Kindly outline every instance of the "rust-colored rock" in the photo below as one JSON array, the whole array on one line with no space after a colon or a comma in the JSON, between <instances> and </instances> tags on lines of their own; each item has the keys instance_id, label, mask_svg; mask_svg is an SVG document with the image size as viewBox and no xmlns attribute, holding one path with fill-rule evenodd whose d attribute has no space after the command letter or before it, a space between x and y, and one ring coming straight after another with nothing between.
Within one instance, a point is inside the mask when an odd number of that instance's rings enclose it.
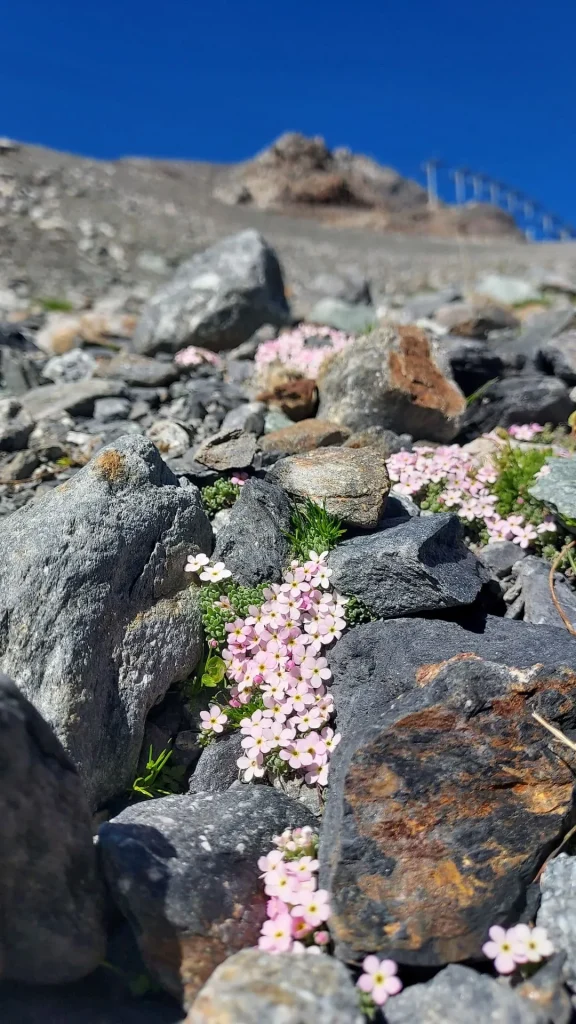
<instances>
[{"instance_id":1,"label":"rust-colored rock","mask_svg":"<svg viewBox=\"0 0 576 1024\"><path fill-rule=\"evenodd\" d=\"M553 739L532 717L533 710L568 732L576 726L576 672L567 668L510 669L472 656L460 656L421 674L419 688L403 695L383 711L377 724L350 725L333 764L321 845L321 884L332 892L331 930L339 957L357 961L372 951L403 963L432 966L479 957L490 925L516 923L525 904L526 892L547 856L576 820L573 791L576 755Z\"/></svg>"},{"instance_id":2,"label":"rust-colored rock","mask_svg":"<svg viewBox=\"0 0 576 1024\"><path fill-rule=\"evenodd\" d=\"M322 420L313 418L303 420L290 426L274 431L262 437L259 443L260 448L267 452L280 452L289 455L301 453L322 447L340 445L349 437L350 431L345 427Z\"/></svg>"},{"instance_id":3,"label":"rust-colored rock","mask_svg":"<svg viewBox=\"0 0 576 1024\"><path fill-rule=\"evenodd\" d=\"M269 378L270 384L261 391L256 398L260 401L266 402L270 408L279 409L292 419L297 422L314 416L318 405L318 397L315 380L303 378L290 379L285 371L281 371L281 375Z\"/></svg>"},{"instance_id":4,"label":"rust-colored rock","mask_svg":"<svg viewBox=\"0 0 576 1024\"><path fill-rule=\"evenodd\" d=\"M341 447L329 447L287 457L276 463L269 475L277 480L288 493L298 498L310 498L329 512L349 524L366 528L374 528L382 515L390 488L390 484L384 455L377 449L353 449Z\"/></svg>"},{"instance_id":5,"label":"rust-colored rock","mask_svg":"<svg viewBox=\"0 0 576 1024\"><path fill-rule=\"evenodd\" d=\"M412 326L378 328L364 337L356 338L355 344L328 358L322 366L318 379L320 401L318 414L321 418L343 424L358 432L376 426L400 433L407 432L414 438L445 442L453 439L458 431L466 405L464 396L453 380L441 367L437 360L435 348L424 331Z\"/></svg>"}]
</instances>

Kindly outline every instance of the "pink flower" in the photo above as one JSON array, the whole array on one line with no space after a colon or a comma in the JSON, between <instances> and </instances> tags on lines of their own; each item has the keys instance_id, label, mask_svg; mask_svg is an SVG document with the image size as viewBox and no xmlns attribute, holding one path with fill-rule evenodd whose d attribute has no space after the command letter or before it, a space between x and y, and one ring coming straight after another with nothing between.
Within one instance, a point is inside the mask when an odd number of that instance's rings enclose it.
<instances>
[{"instance_id":1,"label":"pink flower","mask_svg":"<svg viewBox=\"0 0 576 1024\"><path fill-rule=\"evenodd\" d=\"M262 761L262 755L260 754L254 758L246 757L240 757L237 762L239 768L244 769L244 781L248 782L255 777L263 777L265 770Z\"/></svg>"},{"instance_id":2,"label":"pink flower","mask_svg":"<svg viewBox=\"0 0 576 1024\"><path fill-rule=\"evenodd\" d=\"M230 478L232 483L241 487L244 485L249 478L248 474L245 472L236 472Z\"/></svg>"},{"instance_id":3,"label":"pink flower","mask_svg":"<svg viewBox=\"0 0 576 1024\"><path fill-rule=\"evenodd\" d=\"M523 950L522 944L518 941L515 928L505 929L500 926L492 926L489 930L489 941L482 946L482 950L487 957L494 960L495 969L501 974L509 974L513 972L518 964L526 962L527 958Z\"/></svg>"},{"instance_id":4,"label":"pink flower","mask_svg":"<svg viewBox=\"0 0 576 1024\"><path fill-rule=\"evenodd\" d=\"M261 936L258 944L260 949L264 950L270 953L277 953L286 952L290 950L292 943L292 922L290 914L282 914L271 920L264 922L261 932Z\"/></svg>"},{"instance_id":5,"label":"pink flower","mask_svg":"<svg viewBox=\"0 0 576 1024\"><path fill-rule=\"evenodd\" d=\"M222 733L224 724L225 726L228 720L226 715L222 713L221 709L217 705L212 705L208 711L200 711L200 717L202 720L202 729L212 731L216 733Z\"/></svg>"},{"instance_id":6,"label":"pink flower","mask_svg":"<svg viewBox=\"0 0 576 1024\"><path fill-rule=\"evenodd\" d=\"M209 557L202 553L195 556L189 555L187 559L187 563L185 566L185 571L190 572L199 573L209 562Z\"/></svg>"},{"instance_id":7,"label":"pink flower","mask_svg":"<svg viewBox=\"0 0 576 1024\"><path fill-rule=\"evenodd\" d=\"M330 936L328 931L317 931L314 935L314 941L316 944L321 946L329 944L330 940Z\"/></svg>"},{"instance_id":8,"label":"pink flower","mask_svg":"<svg viewBox=\"0 0 576 1024\"><path fill-rule=\"evenodd\" d=\"M224 562L218 562L213 566L208 566L199 574L201 580L209 582L218 582L232 575L231 571L225 568Z\"/></svg>"},{"instance_id":9,"label":"pink flower","mask_svg":"<svg viewBox=\"0 0 576 1024\"><path fill-rule=\"evenodd\" d=\"M180 366L196 366L204 363L208 363L219 368L223 365L222 360L217 354L204 348L192 345L178 351L174 358L175 363Z\"/></svg>"},{"instance_id":10,"label":"pink flower","mask_svg":"<svg viewBox=\"0 0 576 1024\"><path fill-rule=\"evenodd\" d=\"M300 891L298 895L301 902L293 907L291 912L292 916L303 919L313 928L317 927L329 918L330 914L329 897L329 893L325 890L320 889L315 891Z\"/></svg>"},{"instance_id":11,"label":"pink flower","mask_svg":"<svg viewBox=\"0 0 576 1024\"><path fill-rule=\"evenodd\" d=\"M525 957L527 961L536 963L550 956L554 953L554 949L545 929L541 927L530 927L525 924L517 924L513 930L518 948L518 952Z\"/></svg>"},{"instance_id":12,"label":"pink flower","mask_svg":"<svg viewBox=\"0 0 576 1024\"><path fill-rule=\"evenodd\" d=\"M362 991L371 995L374 1002L379 1006L384 1005L389 997L398 994L402 989L402 984L397 975L397 965L394 961L385 959L380 962L376 956L367 956L363 962L363 973L357 981L357 985Z\"/></svg>"}]
</instances>

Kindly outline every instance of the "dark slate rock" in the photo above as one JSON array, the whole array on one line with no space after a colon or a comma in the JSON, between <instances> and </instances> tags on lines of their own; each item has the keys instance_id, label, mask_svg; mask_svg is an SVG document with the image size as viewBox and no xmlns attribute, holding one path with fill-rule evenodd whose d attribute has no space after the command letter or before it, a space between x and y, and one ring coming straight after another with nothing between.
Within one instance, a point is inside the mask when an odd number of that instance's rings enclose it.
<instances>
[{"instance_id":1,"label":"dark slate rock","mask_svg":"<svg viewBox=\"0 0 576 1024\"><path fill-rule=\"evenodd\" d=\"M67 982L83 977L96 968L104 954L104 932L100 889L92 840L90 814L81 781L74 767L47 724L7 676L0 675L0 871L2 878L2 925L0 929L0 957L3 977L38 984Z\"/></svg>"},{"instance_id":2,"label":"dark slate rock","mask_svg":"<svg viewBox=\"0 0 576 1024\"><path fill-rule=\"evenodd\" d=\"M227 792L167 797L130 807L99 829L99 844L106 878L117 904L133 926L144 961L163 987L189 1005L217 965L231 954L256 943L266 912L266 900L257 863L259 857L271 849L273 837L289 827L313 825L315 820L302 806L270 787L240 784Z\"/></svg>"},{"instance_id":3,"label":"dark slate rock","mask_svg":"<svg viewBox=\"0 0 576 1024\"><path fill-rule=\"evenodd\" d=\"M502 578L506 576L511 572L512 568L517 562L526 557L526 552L511 541L501 541L499 542L493 542L486 545L478 551L478 556L495 577Z\"/></svg>"},{"instance_id":4,"label":"dark slate rock","mask_svg":"<svg viewBox=\"0 0 576 1024\"><path fill-rule=\"evenodd\" d=\"M498 341L494 341L494 347L502 357L508 360L518 356L520 361L519 365L528 368L537 362L540 350L552 339L567 329L572 323L574 319L574 309L571 305L563 308L547 310L534 316L515 339L508 340L502 344Z\"/></svg>"},{"instance_id":5,"label":"dark slate rock","mask_svg":"<svg viewBox=\"0 0 576 1024\"><path fill-rule=\"evenodd\" d=\"M167 362L128 352L120 352L108 360L101 360L98 365L97 376L124 380L128 385L149 388L154 388L169 385L179 378L179 370L171 361Z\"/></svg>"},{"instance_id":6,"label":"dark slate rock","mask_svg":"<svg viewBox=\"0 0 576 1024\"><path fill-rule=\"evenodd\" d=\"M576 518L576 460L572 458L549 458L547 462L548 472L537 480L530 489L529 493L567 518Z\"/></svg>"},{"instance_id":7,"label":"dark slate rock","mask_svg":"<svg viewBox=\"0 0 576 1024\"><path fill-rule=\"evenodd\" d=\"M275 252L256 231L249 229L224 239L181 265L173 279L159 289L145 307L135 333L133 343L138 352L150 355L162 350L175 352L187 345L194 344L217 350L230 349L246 340L265 323L283 324L289 321L289 310L285 296L281 269Z\"/></svg>"},{"instance_id":8,"label":"dark slate rock","mask_svg":"<svg viewBox=\"0 0 576 1024\"><path fill-rule=\"evenodd\" d=\"M49 986L33 987L21 985L4 985L0 993L0 1019L7 1024L181 1024L182 1012L177 1002L166 997L118 999L108 995L111 971L98 973L97 980L91 980L71 986Z\"/></svg>"},{"instance_id":9,"label":"dark slate rock","mask_svg":"<svg viewBox=\"0 0 576 1024\"><path fill-rule=\"evenodd\" d=\"M548 1016L519 995L517 991L495 979L467 967L451 964L426 983L411 986L386 1003L386 1024L430 1024L438 1022L445 1024L461 1024L465 1021L472 1021L476 1024L547 1024Z\"/></svg>"},{"instance_id":10,"label":"dark slate rock","mask_svg":"<svg viewBox=\"0 0 576 1024\"><path fill-rule=\"evenodd\" d=\"M333 677L331 691L335 700L339 730L345 729L350 722L359 718L367 722L389 702L417 685L418 672L424 667L464 653L470 653L511 666L523 668L540 663L548 666L567 665L576 669L576 641L564 628L544 627L488 615L474 630L466 629L454 622L431 619L407 618L376 622L358 626L344 635L327 653Z\"/></svg>"},{"instance_id":11,"label":"dark slate rock","mask_svg":"<svg viewBox=\"0 0 576 1024\"><path fill-rule=\"evenodd\" d=\"M97 399L108 397L115 397L124 393L125 387L123 381L91 379L93 378L65 383L59 383L36 388L21 396L22 409L35 421L53 419L60 419L65 412L83 416L91 416Z\"/></svg>"},{"instance_id":12,"label":"dark slate rock","mask_svg":"<svg viewBox=\"0 0 576 1024\"><path fill-rule=\"evenodd\" d=\"M131 410L131 403L125 398L102 398L95 402L93 415L95 420L106 423L114 422L116 420L123 420L129 417Z\"/></svg>"},{"instance_id":13,"label":"dark slate rock","mask_svg":"<svg viewBox=\"0 0 576 1024\"><path fill-rule=\"evenodd\" d=\"M103 450L68 482L0 522L0 667L19 681L22 690L52 726L82 776L91 799L96 803L123 791L133 779L148 711L173 683L191 674L201 653L202 633L196 592L183 568L188 554L201 550L210 553L211 531L196 487L180 485L149 440L130 436Z\"/></svg>"},{"instance_id":14,"label":"dark slate rock","mask_svg":"<svg viewBox=\"0 0 576 1024\"><path fill-rule=\"evenodd\" d=\"M241 745L242 737L239 732L234 732L229 735L223 737L212 742L203 750L190 780L189 793L194 794L204 792L219 792L227 790L239 779L239 769L236 760L243 755L243 749Z\"/></svg>"},{"instance_id":15,"label":"dark slate rock","mask_svg":"<svg viewBox=\"0 0 576 1024\"><path fill-rule=\"evenodd\" d=\"M254 949L240 951L219 966L197 997L184 1024L214 1024L218 1022L234 1024L363 1024L364 1018L358 1007L358 993L345 966L329 956L295 956L291 954L273 955Z\"/></svg>"},{"instance_id":16,"label":"dark slate rock","mask_svg":"<svg viewBox=\"0 0 576 1024\"><path fill-rule=\"evenodd\" d=\"M32 355L17 348L3 344L0 332L0 377L2 381L3 390L6 395L18 396L41 384L41 371L42 359L38 354Z\"/></svg>"},{"instance_id":17,"label":"dark slate rock","mask_svg":"<svg viewBox=\"0 0 576 1024\"><path fill-rule=\"evenodd\" d=\"M572 401L565 385L558 379L537 374L521 376L510 376L496 382L487 389L480 398L469 405L463 416L459 442L464 443L499 426L507 427L513 424L521 424L533 422L557 424L565 422L576 407Z\"/></svg>"},{"instance_id":18,"label":"dark slate rock","mask_svg":"<svg viewBox=\"0 0 576 1024\"><path fill-rule=\"evenodd\" d=\"M215 559L224 561L237 580L244 585L254 585L265 581L280 582L283 570L287 565L289 554L289 544L285 534L290 528L291 504L284 490L275 483L268 480L253 479L243 486L239 498L233 507L227 524L219 531L214 554Z\"/></svg>"},{"instance_id":19,"label":"dark slate rock","mask_svg":"<svg viewBox=\"0 0 576 1024\"><path fill-rule=\"evenodd\" d=\"M345 733L333 758L320 846L320 884L331 892L330 930L340 959L359 962L366 953L378 952L402 963L430 967L481 956L481 948L492 923L512 924L519 920L536 873L574 820L573 758L562 745L559 757L551 756L549 735L532 716L533 711L569 732L576 727L576 676L575 669L537 666L523 670L496 664L492 652L489 660L457 657L433 666L421 666L417 687L376 712L370 722L356 720Z\"/></svg>"},{"instance_id":20,"label":"dark slate rock","mask_svg":"<svg viewBox=\"0 0 576 1024\"><path fill-rule=\"evenodd\" d=\"M345 595L359 597L376 615L386 618L395 618L408 614L472 604L490 575L485 568L464 544L461 524L457 516L448 513L425 517L414 517L395 525L391 525L372 535L355 537L340 544L331 553L327 562L333 573L331 581L334 587Z\"/></svg>"},{"instance_id":21,"label":"dark slate rock","mask_svg":"<svg viewBox=\"0 0 576 1024\"><path fill-rule=\"evenodd\" d=\"M566 954L563 970L564 977L572 990L576 990L576 858L562 853L548 863L541 879L541 902L536 921L537 925L546 928L549 937L555 949Z\"/></svg>"},{"instance_id":22,"label":"dark slate rock","mask_svg":"<svg viewBox=\"0 0 576 1024\"><path fill-rule=\"evenodd\" d=\"M245 432L240 429L222 430L206 439L195 451L194 458L206 467L222 472L235 469L244 469L250 465L256 451L257 443L256 434Z\"/></svg>"},{"instance_id":23,"label":"dark slate rock","mask_svg":"<svg viewBox=\"0 0 576 1024\"><path fill-rule=\"evenodd\" d=\"M222 424L222 430L240 430L246 432L253 433L259 436L263 433L264 427L264 416L266 408L263 402L254 401L241 404L227 413Z\"/></svg>"},{"instance_id":24,"label":"dark slate rock","mask_svg":"<svg viewBox=\"0 0 576 1024\"><path fill-rule=\"evenodd\" d=\"M521 589L521 597L524 607L524 620L538 625L559 626L563 623L552 599L549 583L550 563L535 556L528 556L518 565L517 580ZM554 587L556 596L568 620L576 626L576 593L563 575L556 573Z\"/></svg>"},{"instance_id":25,"label":"dark slate rock","mask_svg":"<svg viewBox=\"0 0 576 1024\"><path fill-rule=\"evenodd\" d=\"M538 368L544 372L553 374L562 380L570 387L576 386L576 330L573 329L560 334L541 348L537 357Z\"/></svg>"},{"instance_id":26,"label":"dark slate rock","mask_svg":"<svg viewBox=\"0 0 576 1024\"><path fill-rule=\"evenodd\" d=\"M358 268L348 268L343 274L324 272L315 277L308 286L309 291L320 296L340 300L351 305L370 305L372 301L369 281Z\"/></svg>"},{"instance_id":27,"label":"dark slate rock","mask_svg":"<svg viewBox=\"0 0 576 1024\"><path fill-rule=\"evenodd\" d=\"M504 364L500 356L496 353L486 344L482 342L454 336L445 336L439 343L439 350L446 358L450 367L453 378L464 394L468 396L490 381L502 376L504 372Z\"/></svg>"}]
</instances>

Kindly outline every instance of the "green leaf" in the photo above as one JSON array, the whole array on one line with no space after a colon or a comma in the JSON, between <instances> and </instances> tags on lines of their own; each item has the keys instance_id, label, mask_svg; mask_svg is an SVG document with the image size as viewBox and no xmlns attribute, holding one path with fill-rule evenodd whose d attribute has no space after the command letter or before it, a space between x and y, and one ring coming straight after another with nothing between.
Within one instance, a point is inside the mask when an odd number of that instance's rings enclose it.
<instances>
[{"instance_id":1,"label":"green leaf","mask_svg":"<svg viewBox=\"0 0 576 1024\"><path fill-rule=\"evenodd\" d=\"M212 688L220 684L224 678L226 673L226 663L217 655L211 654L206 661L204 671L201 677L201 685L205 687Z\"/></svg>"}]
</instances>

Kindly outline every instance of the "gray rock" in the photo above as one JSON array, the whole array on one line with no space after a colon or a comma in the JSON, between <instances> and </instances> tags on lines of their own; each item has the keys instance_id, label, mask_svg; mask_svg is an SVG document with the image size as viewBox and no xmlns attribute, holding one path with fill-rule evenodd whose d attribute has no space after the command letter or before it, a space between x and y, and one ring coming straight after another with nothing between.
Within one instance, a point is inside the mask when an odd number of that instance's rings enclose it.
<instances>
[{"instance_id":1,"label":"gray rock","mask_svg":"<svg viewBox=\"0 0 576 1024\"><path fill-rule=\"evenodd\" d=\"M234 469L244 469L250 465L256 451L257 443L257 435L240 429L223 429L206 439L198 448L194 454L196 461L209 468L222 472Z\"/></svg>"},{"instance_id":2,"label":"gray rock","mask_svg":"<svg viewBox=\"0 0 576 1024\"><path fill-rule=\"evenodd\" d=\"M440 325L454 334L476 339L485 340L492 331L519 327L519 321L510 310L496 304L488 302L463 302L453 302L436 310L435 319Z\"/></svg>"},{"instance_id":3,"label":"gray rock","mask_svg":"<svg viewBox=\"0 0 576 1024\"><path fill-rule=\"evenodd\" d=\"M511 541L503 541L488 543L478 551L478 556L496 578L502 578L510 574L512 568L517 562L526 557L526 552L516 545Z\"/></svg>"},{"instance_id":4,"label":"gray rock","mask_svg":"<svg viewBox=\"0 0 576 1024\"><path fill-rule=\"evenodd\" d=\"M210 743L202 752L190 780L188 793L193 794L204 792L219 792L228 790L239 778L239 769L236 760L244 754L241 744L242 736L238 730Z\"/></svg>"},{"instance_id":5,"label":"gray rock","mask_svg":"<svg viewBox=\"0 0 576 1024\"><path fill-rule=\"evenodd\" d=\"M340 300L350 305L371 305L372 301L369 280L359 271L351 267L344 275L325 272L320 274L312 280L309 286L310 291L320 296Z\"/></svg>"},{"instance_id":6,"label":"gray rock","mask_svg":"<svg viewBox=\"0 0 576 1024\"><path fill-rule=\"evenodd\" d=\"M219 966L199 994L189 1012L185 1024L213 1024L217 1021L239 1024L362 1024L364 1017L359 1011L357 992L344 965L325 955L316 957L287 954L274 955L247 949L238 953Z\"/></svg>"},{"instance_id":7,"label":"gray rock","mask_svg":"<svg viewBox=\"0 0 576 1024\"><path fill-rule=\"evenodd\" d=\"M108 423L117 420L127 419L131 411L131 405L127 398L104 398L96 400L93 413L94 419L104 423Z\"/></svg>"},{"instance_id":8,"label":"gray rock","mask_svg":"<svg viewBox=\"0 0 576 1024\"><path fill-rule=\"evenodd\" d=\"M563 951L552 956L549 961L539 966L535 975L526 979L515 987L516 994L529 1002L531 1006L541 1011L544 1022L555 1024L568 1024L573 1019L571 999L567 990L563 983L563 967L567 956Z\"/></svg>"},{"instance_id":9,"label":"gray rock","mask_svg":"<svg viewBox=\"0 0 576 1024\"><path fill-rule=\"evenodd\" d=\"M388 520L393 519L404 519L408 517L421 516L421 511L418 505L407 495L397 493L392 486L387 501L382 519L384 523Z\"/></svg>"},{"instance_id":10,"label":"gray rock","mask_svg":"<svg viewBox=\"0 0 576 1024\"><path fill-rule=\"evenodd\" d=\"M377 311L372 305L352 304L337 298L323 298L315 304L309 312L307 319L311 322L332 327L350 334L361 334L375 325L378 321Z\"/></svg>"},{"instance_id":11,"label":"gray rock","mask_svg":"<svg viewBox=\"0 0 576 1024\"><path fill-rule=\"evenodd\" d=\"M195 486L180 487L151 442L137 436L127 437L103 450L69 481L0 523L0 556L2 587L0 591L0 668L16 678L22 690L53 728L82 775L91 800L96 804L124 791L133 779L148 711L172 683L186 678L193 670L201 653L202 635L196 592L184 570L187 554L200 550L210 553L211 531Z\"/></svg>"},{"instance_id":12,"label":"gray rock","mask_svg":"<svg viewBox=\"0 0 576 1024\"><path fill-rule=\"evenodd\" d=\"M437 310L443 306L461 298L461 294L458 288L447 288L442 290L433 292L425 292L413 295L407 300L403 308L403 311L407 322L414 322L421 319L427 319L433 317Z\"/></svg>"},{"instance_id":13,"label":"gray rock","mask_svg":"<svg viewBox=\"0 0 576 1024\"><path fill-rule=\"evenodd\" d=\"M398 434L393 431L377 426L373 426L353 434L343 442L345 447L357 448L362 447L379 447L388 457L403 450L412 451L412 437L408 434Z\"/></svg>"},{"instance_id":14,"label":"gray rock","mask_svg":"<svg viewBox=\"0 0 576 1024\"><path fill-rule=\"evenodd\" d=\"M40 464L38 456L35 452L25 450L16 453L7 464L5 464L0 472L0 478L3 483L8 482L26 480Z\"/></svg>"},{"instance_id":15,"label":"gray rock","mask_svg":"<svg viewBox=\"0 0 576 1024\"><path fill-rule=\"evenodd\" d=\"M18 396L39 385L41 381L41 370L42 360L36 355L30 354L0 343L0 374L3 385L3 390L6 395Z\"/></svg>"},{"instance_id":16,"label":"gray rock","mask_svg":"<svg viewBox=\"0 0 576 1024\"><path fill-rule=\"evenodd\" d=\"M124 381L131 386L147 387L154 388L168 385L177 380L179 376L179 369L171 362L167 362L128 352L120 352L110 359L99 361L96 375L100 377L119 379Z\"/></svg>"},{"instance_id":17,"label":"gray rock","mask_svg":"<svg viewBox=\"0 0 576 1024\"><path fill-rule=\"evenodd\" d=\"M151 298L143 312L133 339L135 350L149 355L162 350L175 352L189 344L195 344L217 350L233 348L245 341L262 325L268 323L281 325L289 321L289 310L285 297L281 270L275 253L255 230L249 229L224 239L183 264L174 277Z\"/></svg>"},{"instance_id":18,"label":"gray rock","mask_svg":"<svg viewBox=\"0 0 576 1024\"><path fill-rule=\"evenodd\" d=\"M229 411L224 418L221 429L224 431L231 430L239 430L258 435L262 434L264 430L264 419L266 407L263 403L255 401L243 404Z\"/></svg>"},{"instance_id":19,"label":"gray rock","mask_svg":"<svg viewBox=\"0 0 576 1024\"><path fill-rule=\"evenodd\" d=\"M181 424L167 419L158 419L153 422L146 432L146 436L152 441L163 455L175 458L182 456L191 448L190 432Z\"/></svg>"},{"instance_id":20,"label":"gray rock","mask_svg":"<svg viewBox=\"0 0 576 1024\"><path fill-rule=\"evenodd\" d=\"M0 957L3 978L20 980L35 984L59 984L83 977L96 968L104 955L102 900L91 833L91 819L81 781L75 769L47 724L7 676L0 675L0 770L2 781L0 792L0 869L2 876L2 928L0 932Z\"/></svg>"},{"instance_id":21,"label":"gray rock","mask_svg":"<svg viewBox=\"0 0 576 1024\"><path fill-rule=\"evenodd\" d=\"M214 555L215 559L222 560L241 584L252 586L262 582L280 582L289 557L289 544L285 534L290 530L291 504L284 490L273 481L253 479L247 482L242 488L238 499L231 510L228 523L219 530Z\"/></svg>"},{"instance_id":22,"label":"gray rock","mask_svg":"<svg viewBox=\"0 0 576 1024\"><path fill-rule=\"evenodd\" d=\"M66 412L84 416L92 416L95 402L98 398L115 397L124 393L125 386L123 381L103 380L91 379L58 384L48 385L34 389L21 397L22 408L35 421L41 420L58 419Z\"/></svg>"},{"instance_id":23,"label":"gray rock","mask_svg":"<svg viewBox=\"0 0 576 1024\"><path fill-rule=\"evenodd\" d=\"M536 922L538 926L546 928L549 937L556 951L563 951L566 955L563 970L564 976L571 989L576 990L576 858L562 853L549 861L541 878L541 901Z\"/></svg>"},{"instance_id":24,"label":"gray rock","mask_svg":"<svg viewBox=\"0 0 576 1024\"><path fill-rule=\"evenodd\" d=\"M562 380L570 387L576 386L576 330L572 329L561 333L542 347L539 351L537 357L537 367L545 373L551 373Z\"/></svg>"},{"instance_id":25,"label":"gray rock","mask_svg":"<svg viewBox=\"0 0 576 1024\"><path fill-rule=\"evenodd\" d=\"M449 441L456 435L465 406L465 400L460 390L440 367L435 349L425 334L417 328L410 327L375 329L326 361L319 374L318 383L320 401L318 415L322 419L342 424L357 432L372 426L382 426L398 433L407 432L417 439Z\"/></svg>"},{"instance_id":26,"label":"gray rock","mask_svg":"<svg viewBox=\"0 0 576 1024\"><path fill-rule=\"evenodd\" d=\"M43 368L42 373L44 377L57 383L69 383L92 377L97 365L96 361L91 355L80 348L75 348L61 355L51 357Z\"/></svg>"},{"instance_id":27,"label":"gray rock","mask_svg":"<svg viewBox=\"0 0 576 1024\"><path fill-rule=\"evenodd\" d=\"M474 631L466 629L454 622L429 619L410 618L386 620L358 626L344 635L328 652L327 657L333 676L331 691L334 697L339 730L345 729L351 721L371 721L384 705L417 685L417 672L424 666L430 666L463 653L469 653L506 665L523 668L538 664L549 666L565 665L576 669L576 641L564 628L544 627L488 615L484 622L476 624Z\"/></svg>"},{"instance_id":28,"label":"gray rock","mask_svg":"<svg viewBox=\"0 0 576 1024\"><path fill-rule=\"evenodd\" d=\"M482 276L477 282L474 288L475 294L484 296L495 302L510 306L527 302L538 302L541 296L532 283L524 279L501 274L490 273Z\"/></svg>"},{"instance_id":29,"label":"gray rock","mask_svg":"<svg viewBox=\"0 0 576 1024\"><path fill-rule=\"evenodd\" d=\"M32 418L22 407L21 402L13 398L0 399L0 450L11 452L25 448L34 425Z\"/></svg>"},{"instance_id":30,"label":"gray rock","mask_svg":"<svg viewBox=\"0 0 576 1024\"><path fill-rule=\"evenodd\" d=\"M372 535L356 537L340 543L329 555L328 564L333 573L331 582L335 588L346 596L356 596L381 618L396 618L406 615L472 604L490 574L464 544L461 523L456 515L440 514L429 517L414 517L395 525L393 519L391 525Z\"/></svg>"},{"instance_id":31,"label":"gray rock","mask_svg":"<svg viewBox=\"0 0 576 1024\"><path fill-rule=\"evenodd\" d=\"M532 1005L507 984L463 966L451 964L426 983L411 986L386 1003L386 1024L460 1024L468 1019L476 1024L547 1024L548 1016L537 1007Z\"/></svg>"},{"instance_id":32,"label":"gray rock","mask_svg":"<svg viewBox=\"0 0 576 1024\"><path fill-rule=\"evenodd\" d=\"M279 409L268 409L265 415L264 433L268 434L292 425L294 421Z\"/></svg>"},{"instance_id":33,"label":"gray rock","mask_svg":"<svg viewBox=\"0 0 576 1024\"><path fill-rule=\"evenodd\" d=\"M469 405L462 419L462 427L459 441L468 441L499 426L507 427L513 424L521 424L533 422L557 424L565 422L576 407L570 397L566 386L559 379L538 375L524 375L507 377L490 385L480 398Z\"/></svg>"},{"instance_id":34,"label":"gray rock","mask_svg":"<svg viewBox=\"0 0 576 1024\"><path fill-rule=\"evenodd\" d=\"M289 827L314 825L314 819L305 808L269 787L239 784L227 792L167 797L130 807L99 829L99 845L106 878L117 904L133 926L143 959L162 986L189 1006L212 972L227 956L255 943L266 914L266 900L257 863L259 857L271 849L273 837Z\"/></svg>"},{"instance_id":35,"label":"gray rock","mask_svg":"<svg viewBox=\"0 0 576 1024\"><path fill-rule=\"evenodd\" d=\"M572 458L558 458L550 457L545 464L548 468L546 473L539 477L529 490L530 494L544 503L549 507L568 519L576 519L576 461Z\"/></svg>"},{"instance_id":36,"label":"gray rock","mask_svg":"<svg viewBox=\"0 0 576 1024\"><path fill-rule=\"evenodd\" d=\"M528 556L518 566L517 579L521 589L521 596L524 607L524 620L533 624L555 626L561 626L562 620L555 606L550 592L549 581L550 564L543 559L535 556ZM558 572L555 576L555 594L568 620L576 626L576 593L565 578Z\"/></svg>"},{"instance_id":37,"label":"gray rock","mask_svg":"<svg viewBox=\"0 0 576 1024\"><path fill-rule=\"evenodd\" d=\"M347 523L366 528L374 528L382 516L390 486L385 458L379 450L372 448L355 449L340 447L330 447L288 457L277 462L269 472L269 477L278 482L290 494L298 498L310 498Z\"/></svg>"},{"instance_id":38,"label":"gray rock","mask_svg":"<svg viewBox=\"0 0 576 1024\"><path fill-rule=\"evenodd\" d=\"M504 359L510 360L516 355L520 357L520 367L533 365L541 348L548 342L572 325L574 318L574 309L571 305L564 308L547 310L533 317L517 337L502 343L497 339L490 339L490 343Z\"/></svg>"}]
</instances>

